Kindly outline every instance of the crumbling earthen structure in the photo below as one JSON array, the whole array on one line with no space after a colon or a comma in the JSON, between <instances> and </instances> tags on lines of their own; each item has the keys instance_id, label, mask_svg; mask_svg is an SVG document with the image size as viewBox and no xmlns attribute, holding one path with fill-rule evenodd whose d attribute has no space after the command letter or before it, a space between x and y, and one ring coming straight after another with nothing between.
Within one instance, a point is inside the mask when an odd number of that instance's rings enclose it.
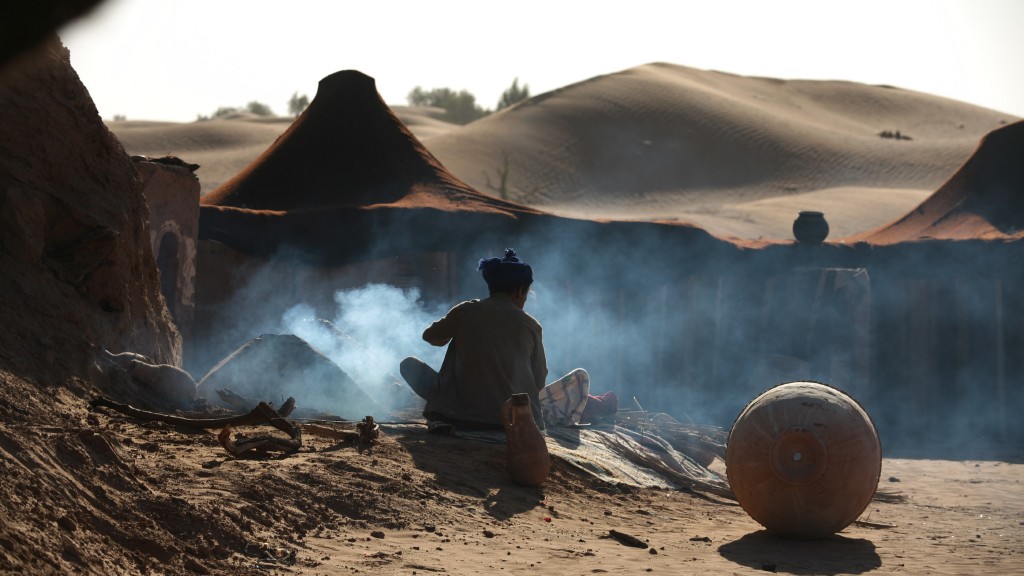
<instances>
[{"instance_id":1,"label":"crumbling earthen structure","mask_svg":"<svg viewBox=\"0 0 1024 576\"><path fill-rule=\"evenodd\" d=\"M158 274L149 241L148 214L140 180L127 154L102 122L86 90L71 67L67 50L57 42L48 45L36 59L5 74L0 85L0 121L5 131L0 143L0 232L2 239L0 254L0 314L8 328L0 332L0 363L23 374L82 375L99 349L134 350L168 364L181 364L181 340L159 293Z\"/></svg>"},{"instance_id":2,"label":"crumbling earthen structure","mask_svg":"<svg viewBox=\"0 0 1024 576\"><path fill-rule=\"evenodd\" d=\"M160 287L170 312L187 345L195 313L196 273L196 259L198 236L200 186L194 171L197 167L172 157L151 159L136 156L133 160L143 182L143 191L149 210L149 222L151 245L160 275Z\"/></svg>"}]
</instances>

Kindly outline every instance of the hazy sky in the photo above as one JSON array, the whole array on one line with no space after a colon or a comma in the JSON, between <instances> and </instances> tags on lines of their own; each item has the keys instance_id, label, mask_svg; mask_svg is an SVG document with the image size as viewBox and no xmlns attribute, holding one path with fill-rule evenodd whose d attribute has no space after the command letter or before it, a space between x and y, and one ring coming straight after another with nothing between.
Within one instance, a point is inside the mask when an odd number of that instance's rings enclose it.
<instances>
[{"instance_id":1,"label":"hazy sky","mask_svg":"<svg viewBox=\"0 0 1024 576\"><path fill-rule=\"evenodd\" d=\"M745 75L792 79L831 79L890 85L952 98L1024 117L1024 33L1024 1L1020 0L777 0L629 1L521 0L513 2L466 1L220 0L108 0L93 13L60 31L72 62L105 119L124 114L129 119L190 121L224 106L242 106L255 99L284 115L289 97L296 92L313 97L320 78L342 69L357 69L375 78L378 90L389 104L406 104L406 95L416 86L468 89L482 106L492 108L515 77L527 84L534 95L597 76L656 61Z\"/></svg>"}]
</instances>

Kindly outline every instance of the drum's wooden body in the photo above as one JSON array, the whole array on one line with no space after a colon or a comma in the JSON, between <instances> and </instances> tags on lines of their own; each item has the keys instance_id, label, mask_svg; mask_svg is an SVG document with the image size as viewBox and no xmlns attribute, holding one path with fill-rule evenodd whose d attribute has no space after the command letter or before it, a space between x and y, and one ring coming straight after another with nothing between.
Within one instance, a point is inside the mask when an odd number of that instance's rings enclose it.
<instances>
[{"instance_id":1,"label":"drum's wooden body","mask_svg":"<svg viewBox=\"0 0 1024 576\"><path fill-rule=\"evenodd\" d=\"M789 537L806 538L824 537L841 530L859 517L875 494L881 470L881 449L877 432L869 416L858 403L840 390L816 382L790 382L767 390L748 404L737 418L729 435L726 458L728 480L740 504L747 513L770 532Z\"/></svg>"}]
</instances>

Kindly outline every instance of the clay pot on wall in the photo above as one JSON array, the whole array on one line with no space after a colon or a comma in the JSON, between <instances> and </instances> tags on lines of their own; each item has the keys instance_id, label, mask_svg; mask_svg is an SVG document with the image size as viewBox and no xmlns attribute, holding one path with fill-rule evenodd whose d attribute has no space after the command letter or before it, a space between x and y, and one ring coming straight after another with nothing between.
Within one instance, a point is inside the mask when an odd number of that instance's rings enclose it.
<instances>
[{"instance_id":1,"label":"clay pot on wall","mask_svg":"<svg viewBox=\"0 0 1024 576\"><path fill-rule=\"evenodd\" d=\"M794 235L798 242L806 244L819 244L823 242L828 235L830 230L829 226L822 212L814 211L801 211L793 224L792 230Z\"/></svg>"}]
</instances>

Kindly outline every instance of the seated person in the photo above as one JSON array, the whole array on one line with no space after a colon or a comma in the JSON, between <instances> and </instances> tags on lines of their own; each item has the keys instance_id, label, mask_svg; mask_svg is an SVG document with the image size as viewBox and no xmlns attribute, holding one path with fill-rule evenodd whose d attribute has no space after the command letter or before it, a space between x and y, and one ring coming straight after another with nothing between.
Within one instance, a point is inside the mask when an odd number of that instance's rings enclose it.
<instances>
[{"instance_id":1,"label":"seated person","mask_svg":"<svg viewBox=\"0 0 1024 576\"><path fill-rule=\"evenodd\" d=\"M479 268L489 289L490 297L460 303L424 331L423 338L434 346L449 346L439 373L418 359L406 358L401 364L402 376L416 393L427 401L423 415L430 421L439 421L462 428L502 428L501 408L512 394L527 393L530 397L534 418L539 427L545 428L545 415L549 424L578 424L588 403L589 377L585 370L577 369L545 388L547 368L540 323L523 309L533 281L532 268L517 257L514 250L507 249L503 258L480 259Z\"/></svg>"}]
</instances>

